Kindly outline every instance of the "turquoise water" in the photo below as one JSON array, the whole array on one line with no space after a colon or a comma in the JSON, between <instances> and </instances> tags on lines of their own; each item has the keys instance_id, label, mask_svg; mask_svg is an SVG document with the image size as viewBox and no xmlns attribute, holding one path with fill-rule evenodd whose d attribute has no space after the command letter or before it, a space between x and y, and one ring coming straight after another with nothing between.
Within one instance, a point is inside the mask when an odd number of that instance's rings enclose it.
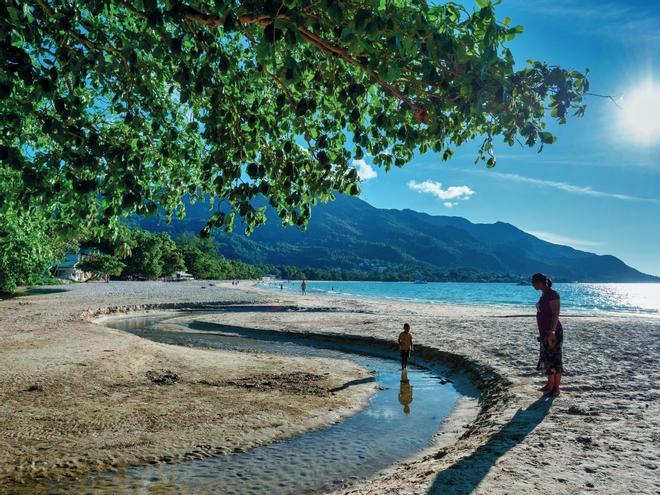
<instances>
[{"instance_id":1,"label":"turquoise water","mask_svg":"<svg viewBox=\"0 0 660 495\"><path fill-rule=\"evenodd\" d=\"M386 298L457 304L533 308L540 294L529 285L518 285L514 283L463 283L441 282L418 283L408 282L349 282L327 281L308 281L308 294L334 294L363 297ZM629 284L609 283L605 284L575 283L558 283L553 286L560 294L563 311L599 311L619 313L629 313L660 316L660 284ZM300 292L300 281L283 281L283 290ZM280 282L269 282L261 285L270 289L279 290Z\"/></svg>"}]
</instances>

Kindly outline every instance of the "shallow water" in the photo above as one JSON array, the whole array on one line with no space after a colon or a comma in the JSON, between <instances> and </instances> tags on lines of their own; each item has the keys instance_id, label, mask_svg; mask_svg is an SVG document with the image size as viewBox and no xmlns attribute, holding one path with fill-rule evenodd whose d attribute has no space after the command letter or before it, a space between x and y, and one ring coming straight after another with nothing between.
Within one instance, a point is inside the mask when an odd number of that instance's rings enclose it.
<instances>
[{"instance_id":1,"label":"shallow water","mask_svg":"<svg viewBox=\"0 0 660 495\"><path fill-rule=\"evenodd\" d=\"M409 282L357 282L335 281L308 281L307 290L308 294L335 294L362 297L400 299L427 302L441 302L454 304L479 305L501 307L525 307L533 311L540 294L528 284L520 285L513 283L476 283L442 282L417 283ZM660 283L557 283L552 286L560 293L563 310L578 311L595 311L656 316L660 316ZM285 282L283 284L283 290L296 292L300 291L300 282ZM261 284L262 287L279 291L280 281Z\"/></svg>"},{"instance_id":2,"label":"shallow water","mask_svg":"<svg viewBox=\"0 0 660 495\"><path fill-rule=\"evenodd\" d=\"M374 379L381 389L374 394L365 409L336 424L276 443L220 457L170 464L122 469L117 473L102 473L88 476L84 481L50 487L60 490L92 491L96 493L126 492L131 493L170 493L273 494L316 493L331 490L371 476L380 470L398 462L429 446L443 419L451 412L459 395L450 382L445 384L437 372L416 366L409 366L407 383L402 382L399 361L383 356L362 354L365 350L353 345L299 338L277 333L193 322L188 327L205 333L161 331L157 325L165 319L161 316L123 319L105 323L105 325L129 331L146 338L166 343L254 352L268 352L349 359L366 369L374 371Z\"/></svg>"}]
</instances>

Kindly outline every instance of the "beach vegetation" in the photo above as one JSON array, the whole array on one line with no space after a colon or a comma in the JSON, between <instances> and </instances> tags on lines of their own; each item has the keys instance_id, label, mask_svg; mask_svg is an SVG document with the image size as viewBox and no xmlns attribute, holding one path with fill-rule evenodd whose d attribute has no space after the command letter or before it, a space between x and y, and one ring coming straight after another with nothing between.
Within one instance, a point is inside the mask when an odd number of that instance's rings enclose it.
<instances>
[{"instance_id":1,"label":"beach vegetation","mask_svg":"<svg viewBox=\"0 0 660 495\"><path fill-rule=\"evenodd\" d=\"M3 169L0 164L0 293L13 293L18 286L40 283L48 272L48 267L66 252L67 244L59 229L62 224L51 218L52 210L47 210L34 206L26 206L20 202L21 190L21 176L15 171Z\"/></svg>"},{"instance_id":2,"label":"beach vegetation","mask_svg":"<svg viewBox=\"0 0 660 495\"><path fill-rule=\"evenodd\" d=\"M207 239L189 234L185 234L177 240L177 245L185 261L188 272L198 279L254 279L261 278L266 272L264 267L226 258L221 255L218 244L212 239Z\"/></svg>"},{"instance_id":3,"label":"beach vegetation","mask_svg":"<svg viewBox=\"0 0 660 495\"><path fill-rule=\"evenodd\" d=\"M33 216L28 212L13 209L4 212L0 226L0 293L13 293L18 286L37 283L47 271L50 264L55 260L56 254L48 236L39 220L38 215Z\"/></svg>"},{"instance_id":4,"label":"beach vegetation","mask_svg":"<svg viewBox=\"0 0 660 495\"><path fill-rule=\"evenodd\" d=\"M96 273L107 273L113 276L127 279L150 280L171 276L177 273L186 271L198 279L251 279L260 278L265 272L263 267L225 258L221 253L217 242L212 239L204 239L192 234L184 234L175 239L166 232L153 232L132 226L122 225L118 230L118 235L87 239L80 244L85 247L97 249L106 254L107 258L119 260L123 266L121 270L110 272L99 271ZM80 268L86 271L97 271Z\"/></svg>"},{"instance_id":5,"label":"beach vegetation","mask_svg":"<svg viewBox=\"0 0 660 495\"><path fill-rule=\"evenodd\" d=\"M164 274L169 275L163 272L164 264L163 254L164 254L163 246L165 238L171 242L171 239L165 234L156 234L139 229L131 230L132 237L130 240L131 250L130 254L124 260L126 267L123 273L137 278L148 279L155 279Z\"/></svg>"},{"instance_id":6,"label":"beach vegetation","mask_svg":"<svg viewBox=\"0 0 660 495\"><path fill-rule=\"evenodd\" d=\"M116 257L111 255L98 253L86 257L77 264L77 268L84 272L91 273L91 279L96 279L104 275L117 276L121 274L126 265Z\"/></svg>"}]
</instances>

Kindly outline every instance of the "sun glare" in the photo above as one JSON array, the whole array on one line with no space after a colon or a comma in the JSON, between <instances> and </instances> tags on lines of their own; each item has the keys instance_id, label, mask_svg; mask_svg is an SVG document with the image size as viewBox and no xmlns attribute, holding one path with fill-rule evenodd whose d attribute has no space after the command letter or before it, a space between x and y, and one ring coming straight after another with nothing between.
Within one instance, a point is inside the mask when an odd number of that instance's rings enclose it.
<instances>
[{"instance_id":1,"label":"sun glare","mask_svg":"<svg viewBox=\"0 0 660 495\"><path fill-rule=\"evenodd\" d=\"M621 129L625 135L632 140L644 145L654 145L660 143L660 87L656 85L650 79L627 92L619 102L622 111L620 121Z\"/></svg>"}]
</instances>

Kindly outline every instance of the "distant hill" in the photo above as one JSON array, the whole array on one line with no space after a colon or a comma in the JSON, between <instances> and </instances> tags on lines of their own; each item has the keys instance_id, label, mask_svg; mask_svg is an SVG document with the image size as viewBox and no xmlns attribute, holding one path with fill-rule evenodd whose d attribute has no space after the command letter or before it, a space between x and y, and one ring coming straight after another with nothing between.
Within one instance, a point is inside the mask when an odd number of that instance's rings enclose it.
<instances>
[{"instance_id":1,"label":"distant hill","mask_svg":"<svg viewBox=\"0 0 660 495\"><path fill-rule=\"evenodd\" d=\"M595 282L659 282L660 278L641 273L612 255L599 255L544 241L507 223L477 224L460 217L431 215L410 210L378 209L357 198L339 195L334 202L315 207L307 230L303 232L294 227L282 228L273 209L267 211L268 222L247 238L243 233L243 225L237 225L234 233L215 232L214 237L220 243L224 256L252 263L280 266L284 265L340 271L363 278L450 280L459 279L493 279L512 280L525 278L537 271L548 273L557 280ZM165 230L175 236L186 232L199 232L209 215L206 204L189 205L186 218L168 225L158 216L138 219L141 227L155 231Z\"/></svg>"}]
</instances>

